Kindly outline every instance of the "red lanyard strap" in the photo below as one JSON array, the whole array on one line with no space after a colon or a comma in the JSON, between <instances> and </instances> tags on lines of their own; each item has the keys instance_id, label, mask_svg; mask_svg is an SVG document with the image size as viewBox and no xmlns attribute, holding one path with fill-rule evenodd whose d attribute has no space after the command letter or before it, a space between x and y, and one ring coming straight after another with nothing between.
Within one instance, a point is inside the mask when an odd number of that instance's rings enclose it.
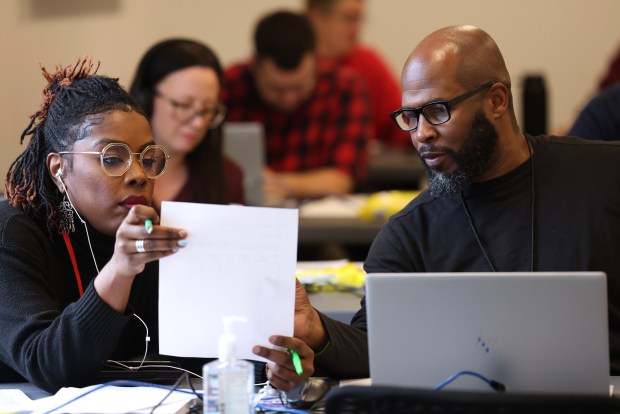
<instances>
[{"instance_id":1,"label":"red lanyard strap","mask_svg":"<svg viewBox=\"0 0 620 414\"><path fill-rule=\"evenodd\" d=\"M83 288L81 278L78 267L73 247L70 239L67 233L63 232L62 235L67 249L72 263L77 284L80 297L83 295Z\"/></svg>"}]
</instances>

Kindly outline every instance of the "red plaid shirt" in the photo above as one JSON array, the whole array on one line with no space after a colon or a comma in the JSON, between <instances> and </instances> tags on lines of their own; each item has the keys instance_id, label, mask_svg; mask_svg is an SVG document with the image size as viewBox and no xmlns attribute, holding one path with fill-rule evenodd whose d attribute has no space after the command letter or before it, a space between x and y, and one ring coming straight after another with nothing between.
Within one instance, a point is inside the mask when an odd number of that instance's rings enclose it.
<instances>
[{"instance_id":1,"label":"red plaid shirt","mask_svg":"<svg viewBox=\"0 0 620 414\"><path fill-rule=\"evenodd\" d=\"M311 98L296 111L292 113L284 113L272 107L263 101L256 88L249 64L239 64L228 69L225 74L222 95L223 102L228 108L227 121L250 121L263 123L265 130L267 163L275 172L301 172L324 167L334 167L347 173L359 184L365 177L367 161L367 143L371 136L371 114L367 91L362 79L353 72L346 69L334 72L320 72L314 93Z\"/></svg>"}]
</instances>

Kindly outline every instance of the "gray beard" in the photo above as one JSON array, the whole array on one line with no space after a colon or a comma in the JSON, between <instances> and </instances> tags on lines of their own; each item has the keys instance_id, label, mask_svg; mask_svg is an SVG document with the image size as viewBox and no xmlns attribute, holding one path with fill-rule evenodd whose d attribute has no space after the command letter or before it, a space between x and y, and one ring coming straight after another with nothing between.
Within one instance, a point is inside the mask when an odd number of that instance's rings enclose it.
<instances>
[{"instance_id":1,"label":"gray beard","mask_svg":"<svg viewBox=\"0 0 620 414\"><path fill-rule=\"evenodd\" d=\"M474 116L468 135L463 141L463 147L459 153L444 149L453 159L458 167L456 171L449 172L432 169L426 166L429 186L431 195L440 197L453 195L468 189L473 181L484 173L492 160L497 148L498 136L496 129L488 120L480 109Z\"/></svg>"},{"instance_id":2,"label":"gray beard","mask_svg":"<svg viewBox=\"0 0 620 414\"><path fill-rule=\"evenodd\" d=\"M459 193L469 188L474 178L469 172L462 169L457 170L453 173L448 173L437 171L427 168L428 183L430 189L431 195L438 197L445 197Z\"/></svg>"}]
</instances>

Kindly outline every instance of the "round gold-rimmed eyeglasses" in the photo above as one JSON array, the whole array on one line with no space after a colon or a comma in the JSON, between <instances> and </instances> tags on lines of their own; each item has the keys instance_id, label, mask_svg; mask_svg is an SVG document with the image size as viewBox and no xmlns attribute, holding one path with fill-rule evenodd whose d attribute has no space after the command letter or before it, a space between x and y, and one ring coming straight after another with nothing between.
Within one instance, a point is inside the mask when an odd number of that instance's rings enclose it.
<instances>
[{"instance_id":1,"label":"round gold-rimmed eyeglasses","mask_svg":"<svg viewBox=\"0 0 620 414\"><path fill-rule=\"evenodd\" d=\"M163 174L165 170L170 157L164 147L157 145L148 145L141 153L134 153L127 144L121 143L109 143L100 151L87 151L79 152L67 151L57 152L62 155L84 154L93 155L99 155L101 168L109 176L118 177L123 175L128 171L132 164L133 160L133 155L139 156L138 161L147 178L152 179L157 179Z\"/></svg>"}]
</instances>

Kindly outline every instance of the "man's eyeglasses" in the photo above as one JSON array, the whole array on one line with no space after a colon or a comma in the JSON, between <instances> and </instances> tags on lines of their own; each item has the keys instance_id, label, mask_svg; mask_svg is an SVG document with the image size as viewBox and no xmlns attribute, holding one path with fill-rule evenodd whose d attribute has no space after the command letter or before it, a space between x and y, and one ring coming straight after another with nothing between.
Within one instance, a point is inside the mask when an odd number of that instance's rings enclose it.
<instances>
[{"instance_id":1,"label":"man's eyeglasses","mask_svg":"<svg viewBox=\"0 0 620 414\"><path fill-rule=\"evenodd\" d=\"M179 121L183 123L188 122L197 116L209 121L209 128L213 129L219 126L224 120L226 113L226 108L222 103L218 102L214 108L206 108L199 110L195 110L192 103L179 102L158 92L155 95L166 102L172 107L174 115Z\"/></svg>"},{"instance_id":2,"label":"man's eyeglasses","mask_svg":"<svg viewBox=\"0 0 620 414\"><path fill-rule=\"evenodd\" d=\"M417 108L401 108L393 112L390 116L400 129L407 131L413 131L417 130L420 113L431 125L439 125L448 122L451 118L451 107L491 87L496 82L489 82L450 100L433 101Z\"/></svg>"},{"instance_id":3,"label":"man's eyeglasses","mask_svg":"<svg viewBox=\"0 0 620 414\"><path fill-rule=\"evenodd\" d=\"M121 143L110 143L99 152L92 151L78 152L63 151L58 154L80 154L99 155L101 167L108 176L118 177L124 175L127 170L131 167L133 160L133 155L139 156L138 161L147 178L152 179L158 179L164 172L170 157L164 148L159 145L149 145L140 153L133 153L127 144Z\"/></svg>"}]
</instances>

